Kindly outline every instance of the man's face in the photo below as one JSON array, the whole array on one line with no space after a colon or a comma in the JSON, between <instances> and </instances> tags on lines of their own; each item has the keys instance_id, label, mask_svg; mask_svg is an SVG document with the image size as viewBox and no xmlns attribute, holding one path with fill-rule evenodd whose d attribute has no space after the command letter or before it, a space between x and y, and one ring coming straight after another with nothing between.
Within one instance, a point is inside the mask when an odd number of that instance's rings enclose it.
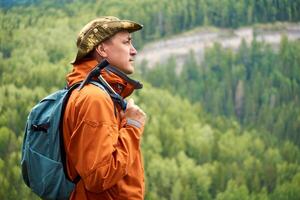
<instances>
[{"instance_id":1,"label":"man's face","mask_svg":"<svg viewBox=\"0 0 300 200\"><path fill-rule=\"evenodd\" d=\"M126 74L131 74L134 72L134 68L133 64L134 58L137 53L136 49L133 47L132 42L131 34L127 31L121 31L116 34L112 37L106 41L102 43L105 54L104 58L113 66L117 68Z\"/></svg>"}]
</instances>

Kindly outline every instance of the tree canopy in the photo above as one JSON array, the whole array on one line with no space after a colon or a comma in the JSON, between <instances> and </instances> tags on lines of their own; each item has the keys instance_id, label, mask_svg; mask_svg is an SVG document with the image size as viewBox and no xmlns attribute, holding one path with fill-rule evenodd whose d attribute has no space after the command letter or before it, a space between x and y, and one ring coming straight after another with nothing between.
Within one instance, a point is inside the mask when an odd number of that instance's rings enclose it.
<instances>
[{"instance_id":1,"label":"tree canopy","mask_svg":"<svg viewBox=\"0 0 300 200\"><path fill-rule=\"evenodd\" d=\"M195 56L192 52L179 75L174 69L174 59L164 65L151 69L143 68L137 76L143 80L145 88L133 95L136 101L148 115L148 119L143 136L142 149L144 157L146 181L146 199L172 199L176 200L211 199L225 200L237 199L266 200L271 199L296 200L300 199L300 142L299 135L300 123L299 96L300 72L299 41L293 43L284 37L278 51L263 43L255 41L250 45L242 44L237 52L221 48L218 44L207 50L203 63L196 63ZM32 0L12 1L2 0L0 4L0 183L0 199L38 199L25 185L22 180L20 166L20 155L24 128L27 116L31 108L43 97L65 85L65 74L72 69L69 63L75 54L75 46L76 34L83 25L95 17L102 15L112 15L138 21L144 24L144 29L134 35L135 45L140 48L149 41L173 35L198 26L206 25L231 28L258 23L281 21L299 22L300 1L282 0L264 1L234 0L176 0L172 1L160 0L128 0L120 1L88 0Z\"/></svg>"}]
</instances>

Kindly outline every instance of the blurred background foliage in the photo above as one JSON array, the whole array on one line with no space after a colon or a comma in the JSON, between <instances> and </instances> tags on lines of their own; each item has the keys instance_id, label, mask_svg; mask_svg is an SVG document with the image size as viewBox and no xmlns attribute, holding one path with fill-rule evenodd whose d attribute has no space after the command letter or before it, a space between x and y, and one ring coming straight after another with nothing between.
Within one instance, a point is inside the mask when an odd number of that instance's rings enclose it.
<instances>
[{"instance_id":1,"label":"blurred background foliage","mask_svg":"<svg viewBox=\"0 0 300 200\"><path fill-rule=\"evenodd\" d=\"M145 88L134 96L137 102L147 113L148 121L143 138L142 148L144 154L146 182L146 200L162 199L183 200L204 199L231 200L238 199L261 200L300 200L300 107L299 103L300 85L300 41L291 42L284 36L277 51L269 45L255 40L250 44L242 43L237 51L226 49L217 44L205 51L204 61L200 63L196 62L195 54L191 52L181 71L176 73L174 59L150 69L144 66L137 66L138 72L137 77L143 80ZM263 1L241 0L128 0L121 1L85 0L0 0L0 179L0 199L38 199L23 183L20 172L20 153L25 122L29 111L41 98L65 85L65 75L71 68L69 63L75 54L76 35L82 26L95 17L105 15L113 15L138 21L144 24L144 29L134 34L135 45L139 50L148 42L172 36L200 26L211 26L233 28L261 23L284 22L300 22L300 1L281 0Z\"/></svg>"}]
</instances>

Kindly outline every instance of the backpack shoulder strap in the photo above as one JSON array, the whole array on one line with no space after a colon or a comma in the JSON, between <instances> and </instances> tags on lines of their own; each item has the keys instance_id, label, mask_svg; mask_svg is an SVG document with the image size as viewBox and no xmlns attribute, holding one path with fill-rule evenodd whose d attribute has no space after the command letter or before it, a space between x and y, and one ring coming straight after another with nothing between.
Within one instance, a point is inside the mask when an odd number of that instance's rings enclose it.
<instances>
[{"instance_id":1,"label":"backpack shoulder strap","mask_svg":"<svg viewBox=\"0 0 300 200\"><path fill-rule=\"evenodd\" d=\"M112 99L115 102L119 104L123 103L124 100L114 94L112 94L108 91L107 90L103 84L103 83L97 81L92 80L88 81L84 84L81 84L84 82L80 82L76 83L69 87L65 87L68 91L63 101L61 117L60 122L60 137L61 153L61 157L63 165L64 172L68 180L76 184L80 181L81 177L79 175L73 180L72 181L68 175L66 161L66 153L64 145L63 130L63 118L66 106L69 98L73 90L79 87L79 89L82 89L87 83L87 82L92 84L100 88L106 92Z\"/></svg>"},{"instance_id":2,"label":"backpack shoulder strap","mask_svg":"<svg viewBox=\"0 0 300 200\"><path fill-rule=\"evenodd\" d=\"M84 85L82 85L82 82L78 82L70 86L71 87L66 86L66 88L68 91L63 101L61 117L60 122L60 137L61 153L61 157L63 165L64 172L68 180L76 184L80 181L81 177L79 176L78 176L73 180L72 181L68 175L68 174L66 162L66 153L64 145L63 130L63 118L65 110L69 97L70 97L73 90L81 86L84 87ZM95 85L103 90L109 95L109 94L102 85L102 84L96 81L88 81L91 83L94 85Z\"/></svg>"},{"instance_id":3,"label":"backpack shoulder strap","mask_svg":"<svg viewBox=\"0 0 300 200\"><path fill-rule=\"evenodd\" d=\"M109 95L109 94L103 85L99 82L93 80L91 81L90 82L90 83L102 89L103 90Z\"/></svg>"},{"instance_id":4,"label":"backpack shoulder strap","mask_svg":"<svg viewBox=\"0 0 300 200\"><path fill-rule=\"evenodd\" d=\"M68 175L67 167L66 162L66 153L64 145L63 130L63 119L66 106L69 98L73 90L77 88L81 83L82 82L78 82L69 87L65 87L68 91L63 100L62 108L61 112L60 127L59 125L60 133L61 133L60 136L61 156L64 172L66 176L67 179L75 184L76 184L79 182L80 178L80 176L78 176L74 179L76 180L71 180L69 176Z\"/></svg>"}]
</instances>

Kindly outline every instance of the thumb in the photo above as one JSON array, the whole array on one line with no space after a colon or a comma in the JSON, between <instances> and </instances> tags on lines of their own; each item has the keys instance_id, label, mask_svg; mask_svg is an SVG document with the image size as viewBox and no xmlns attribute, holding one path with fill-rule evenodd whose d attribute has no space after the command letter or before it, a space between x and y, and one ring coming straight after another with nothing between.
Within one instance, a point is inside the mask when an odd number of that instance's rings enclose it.
<instances>
[{"instance_id":1,"label":"thumb","mask_svg":"<svg viewBox=\"0 0 300 200\"><path fill-rule=\"evenodd\" d=\"M127 103L127 106L130 106L134 105L134 100L131 98L130 98Z\"/></svg>"}]
</instances>

